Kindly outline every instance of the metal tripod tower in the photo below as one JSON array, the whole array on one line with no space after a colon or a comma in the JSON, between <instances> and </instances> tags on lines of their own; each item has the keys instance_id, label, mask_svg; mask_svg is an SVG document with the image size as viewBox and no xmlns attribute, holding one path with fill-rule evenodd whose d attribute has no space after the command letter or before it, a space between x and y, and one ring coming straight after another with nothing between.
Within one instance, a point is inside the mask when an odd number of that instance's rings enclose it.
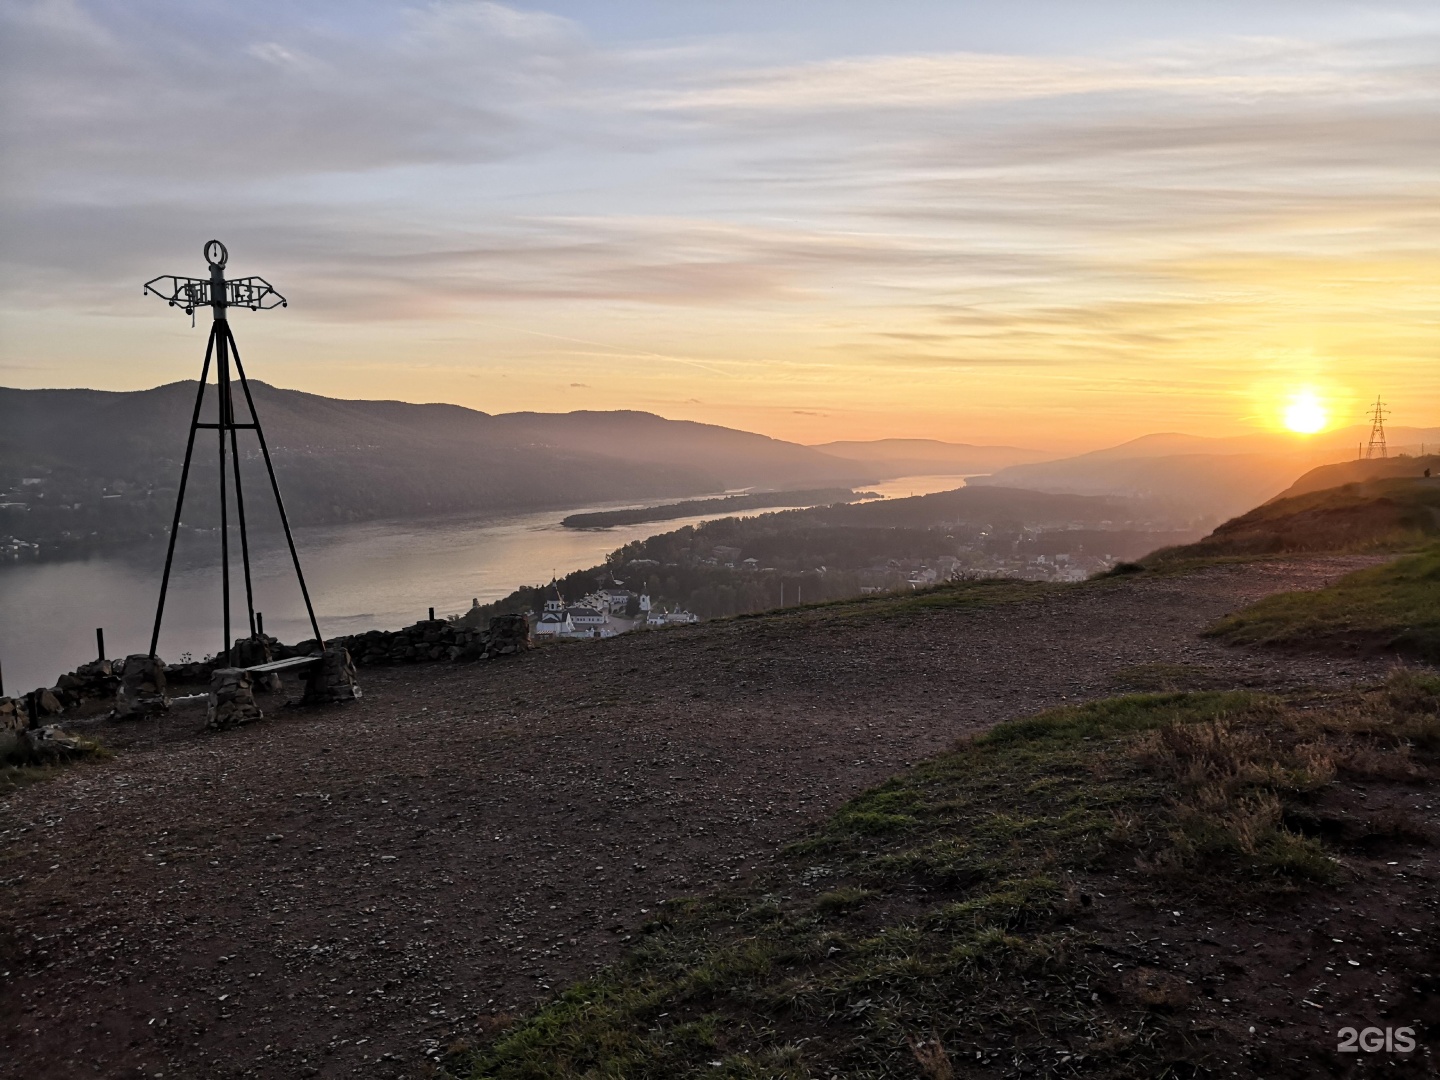
<instances>
[{"instance_id":1,"label":"metal tripod tower","mask_svg":"<svg viewBox=\"0 0 1440 1080\"><path fill-rule=\"evenodd\" d=\"M195 400L150 645L149 656L155 657L197 430L205 429L217 431L220 493L220 524L222 567L223 650L216 657L228 657L231 647L230 567L226 477L227 435L232 469L250 637L257 633L240 465L237 431L254 430L263 459L316 642L322 641L264 435L226 313L232 306L265 311L288 303L264 278L254 277L226 280L222 274L229 256L224 244L212 239L203 249L211 273L208 279L164 275L147 282L144 289L193 316L197 307L211 306L213 320ZM199 421L213 357L216 367L217 423ZM232 359L251 419L249 423L236 422L230 369Z\"/></svg>"},{"instance_id":2,"label":"metal tripod tower","mask_svg":"<svg viewBox=\"0 0 1440 1080\"><path fill-rule=\"evenodd\" d=\"M1388 457L1384 427L1384 417L1390 413L1384 406L1378 395L1371 412L1372 427L1365 454L1366 459L1380 458L1384 459Z\"/></svg>"}]
</instances>

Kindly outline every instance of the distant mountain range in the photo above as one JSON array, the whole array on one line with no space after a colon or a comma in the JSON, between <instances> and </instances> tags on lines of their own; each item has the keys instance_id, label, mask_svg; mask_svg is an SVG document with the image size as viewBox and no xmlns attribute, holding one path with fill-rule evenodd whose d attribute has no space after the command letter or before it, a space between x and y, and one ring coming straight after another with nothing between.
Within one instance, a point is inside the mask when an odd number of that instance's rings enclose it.
<instances>
[{"instance_id":1,"label":"distant mountain range","mask_svg":"<svg viewBox=\"0 0 1440 1080\"><path fill-rule=\"evenodd\" d=\"M299 523L330 523L392 517L568 508L615 502L642 502L749 489L767 491L860 485L914 472L974 472L1042 457L1034 451L911 440L841 443L820 449L716 425L670 420L642 411L489 414L453 405L335 399L251 382L292 519ZM41 516L0 513L0 534L40 530L49 539L100 532L113 539L148 533L168 520L160 504L172 505L197 384L183 381L140 392L0 389L0 502L24 502ZM197 522L217 512L213 435L201 436L186 517ZM246 485L267 483L253 452L244 462ZM214 393L207 392L205 421L214 419ZM254 499L255 513L265 515L264 500ZM242 433L242 449L255 443ZM157 505L136 508L142 498Z\"/></svg>"},{"instance_id":2,"label":"distant mountain range","mask_svg":"<svg viewBox=\"0 0 1440 1080\"><path fill-rule=\"evenodd\" d=\"M1309 469L1356 458L1357 447L1369 435L1368 427L1355 427L1300 441L1296 436L1259 434L1226 438L1209 438L1173 433L1153 434L1113 447L1063 459L1011 466L969 483L1063 493L1143 498L1172 519L1214 523L1245 511L1278 495ZM1440 446L1440 428L1396 428L1390 430L1388 442L1393 453L1418 451L1421 445Z\"/></svg>"},{"instance_id":3,"label":"distant mountain range","mask_svg":"<svg viewBox=\"0 0 1440 1080\"><path fill-rule=\"evenodd\" d=\"M721 426L671 420L639 411L488 414L453 405L335 399L251 382L292 521L311 524L444 515L576 509L608 503L648 503L739 490L768 491L858 486L912 474L983 474L969 483L1051 493L1143 499L1148 519L1174 527L1220 520L1274 497L1308 468L1349 458L1367 430L1352 429L1299 443L1294 437L1258 435L1224 439L1160 433L1080 456L1050 461L1040 450L913 439L834 442L809 447ZM0 534L64 547L160 536L170 520L196 384L184 381L139 392L0 389ZM186 525L209 527L218 517L214 436L203 432L184 514ZM251 438L242 465L252 520L261 528L273 524L262 492L267 483ZM1392 429L1391 445L1440 444L1440 429ZM207 393L207 419L213 417L214 394Z\"/></svg>"},{"instance_id":4,"label":"distant mountain range","mask_svg":"<svg viewBox=\"0 0 1440 1080\"><path fill-rule=\"evenodd\" d=\"M324 504L338 501L367 517L390 508L399 513L576 503L704 492L754 486L778 487L836 485L879 478L876 470L796 444L706 424L669 420L644 412L521 413L492 415L452 405L333 399L251 382L273 454L295 486L298 516L329 518ZM93 478L154 481L180 461L196 387L191 381L138 392L0 389L0 478L29 470L74 471ZM208 413L213 420L214 394L207 394Z\"/></svg>"},{"instance_id":5,"label":"distant mountain range","mask_svg":"<svg viewBox=\"0 0 1440 1080\"><path fill-rule=\"evenodd\" d=\"M311 524L465 513L509 513L619 502L642 502L746 488L778 489L850 486L882 479L884 470L757 434L632 412L491 415L451 405L339 400L251 382L292 521ZM138 392L0 389L0 534L62 547L154 537L169 524L197 384L185 381ZM202 431L184 515L185 523L206 528L218 519L215 438ZM276 523L262 492L268 484L252 436L240 433L251 520L263 529ZM206 421L214 417L214 393L207 392Z\"/></svg>"},{"instance_id":6,"label":"distant mountain range","mask_svg":"<svg viewBox=\"0 0 1440 1080\"><path fill-rule=\"evenodd\" d=\"M944 442L939 440L887 438L869 441L840 441L818 444L811 448L839 457L868 464L884 469L892 476L913 475L976 474L990 473L1010 466L1052 459L1055 455L1041 451L1007 446L991 446Z\"/></svg>"}]
</instances>

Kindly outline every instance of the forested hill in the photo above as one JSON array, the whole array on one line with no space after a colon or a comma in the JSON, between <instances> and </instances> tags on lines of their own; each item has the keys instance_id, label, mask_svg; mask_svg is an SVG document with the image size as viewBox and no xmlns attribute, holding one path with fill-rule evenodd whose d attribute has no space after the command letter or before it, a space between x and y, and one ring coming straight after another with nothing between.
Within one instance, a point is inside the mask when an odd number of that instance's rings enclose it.
<instances>
[{"instance_id":1,"label":"forested hill","mask_svg":"<svg viewBox=\"0 0 1440 1080\"><path fill-rule=\"evenodd\" d=\"M333 399L251 382L292 519L303 524L456 513L509 512L693 495L745 487L810 488L871 482L882 470L757 434L630 411L492 415L452 405ZM0 534L49 543L132 539L154 534L169 522L197 384L182 381L142 392L0 389L0 503ZM215 516L215 437L206 431L201 439L185 521L197 526ZM246 487L267 483L248 433L241 433L252 449L243 462ZM213 419L214 394L207 393L207 417Z\"/></svg>"}]
</instances>

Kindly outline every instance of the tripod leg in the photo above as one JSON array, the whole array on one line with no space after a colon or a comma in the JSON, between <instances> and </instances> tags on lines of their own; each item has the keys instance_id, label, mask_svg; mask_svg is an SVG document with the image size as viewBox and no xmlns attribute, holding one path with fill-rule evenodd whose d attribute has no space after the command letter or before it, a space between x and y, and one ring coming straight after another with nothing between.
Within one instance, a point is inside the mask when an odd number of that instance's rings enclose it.
<instances>
[{"instance_id":1,"label":"tripod leg","mask_svg":"<svg viewBox=\"0 0 1440 1080\"><path fill-rule=\"evenodd\" d=\"M236 503L236 514L239 527L247 609L250 637L255 637L257 633L248 545L247 528L244 508L239 455L236 431L232 426L230 430L231 453Z\"/></svg>"},{"instance_id":2,"label":"tripod leg","mask_svg":"<svg viewBox=\"0 0 1440 1080\"><path fill-rule=\"evenodd\" d=\"M217 663L223 661L227 667L230 662L230 596L227 501L226 454L225 435L228 418L227 395L229 375L226 351L226 339L229 330L227 325L216 331L221 334L217 351L217 375L219 390L220 413L217 428L219 458L220 518L222 573L223 647L217 658Z\"/></svg>"},{"instance_id":3,"label":"tripod leg","mask_svg":"<svg viewBox=\"0 0 1440 1080\"><path fill-rule=\"evenodd\" d=\"M174 515L171 527L149 652L152 658L156 656L158 640L181 516L199 418L216 338L216 332L213 326L207 346L189 431Z\"/></svg>"},{"instance_id":4,"label":"tripod leg","mask_svg":"<svg viewBox=\"0 0 1440 1080\"><path fill-rule=\"evenodd\" d=\"M246 399L272 487L277 507L301 591L316 640L323 651L324 645L296 549L266 441L234 340L227 327L226 332L229 337L230 350L234 357L238 378Z\"/></svg>"}]
</instances>

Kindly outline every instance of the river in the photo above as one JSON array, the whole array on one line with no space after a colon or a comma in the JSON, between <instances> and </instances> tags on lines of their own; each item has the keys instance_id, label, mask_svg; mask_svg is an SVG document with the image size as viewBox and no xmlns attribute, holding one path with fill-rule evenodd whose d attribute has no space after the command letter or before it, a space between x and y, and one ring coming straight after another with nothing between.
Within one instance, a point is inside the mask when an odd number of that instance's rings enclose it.
<instances>
[{"instance_id":1,"label":"river","mask_svg":"<svg viewBox=\"0 0 1440 1080\"><path fill-rule=\"evenodd\" d=\"M558 524L566 514L635 504L607 504L496 518L483 516L301 528L295 531L296 542L322 633L329 637L373 628L394 629L425 617L431 605L441 617L501 598L518 587L599 563L622 544L684 527L717 515L594 530L567 529ZM95 628L103 628L109 657L147 651L163 562L163 546L102 552L64 561L0 561L0 671L7 694L53 684L58 675L96 657ZM181 534L159 644L160 655L173 661L189 651L197 658L222 648L218 536ZM278 534L253 537L251 557L256 606L263 613L267 632L290 642L312 637L283 539ZM963 487L962 476L904 477L866 487L890 499ZM237 571L232 580L232 617L236 636L244 632L244 587ZM775 511L759 509L728 516L748 516Z\"/></svg>"}]
</instances>

